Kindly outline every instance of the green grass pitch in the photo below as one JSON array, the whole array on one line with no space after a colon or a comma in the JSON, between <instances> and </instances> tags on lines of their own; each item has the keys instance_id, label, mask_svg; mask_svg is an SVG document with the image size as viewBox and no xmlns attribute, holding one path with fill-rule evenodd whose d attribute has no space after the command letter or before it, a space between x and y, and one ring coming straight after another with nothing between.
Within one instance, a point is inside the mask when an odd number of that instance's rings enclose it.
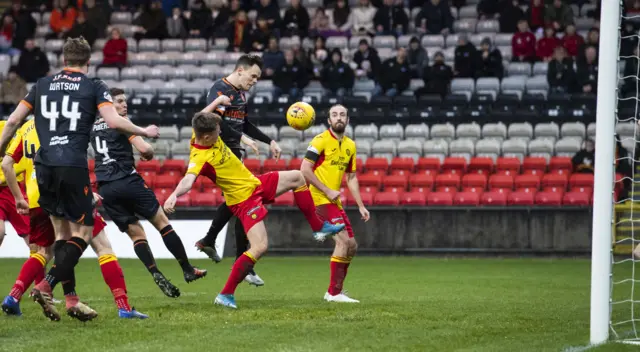
<instances>
[{"instance_id":1,"label":"green grass pitch","mask_svg":"<svg viewBox=\"0 0 640 352\"><path fill-rule=\"evenodd\" d=\"M152 317L147 321L118 320L111 295L103 281L96 259L83 259L77 267L76 275L80 297L100 313L94 322L81 323L64 316L60 323L49 322L42 314L40 308L27 297L22 300L23 318L0 316L0 351L137 351L439 351L564 351L572 346L584 346L588 343L590 263L585 259L431 259L415 257L357 257L350 268L345 287L351 296L361 300L361 304L329 304L322 300L328 281L328 257L267 257L255 268L267 283L264 287L254 288L242 283L235 295L240 309L233 311L212 305L215 294L222 288L232 262L228 259L217 265L209 261L199 261L195 264L210 271L206 278L191 284L184 283L177 262L166 260L158 261L159 268L181 288L182 296L176 300L163 296L138 260L121 260L133 306ZM0 294L7 295L23 262L19 259L0 259ZM610 344L589 351L636 351L637 347ZM629 317L631 311L627 308L613 314ZM630 275L629 268L619 275ZM62 297L58 287L55 296Z\"/></svg>"}]
</instances>

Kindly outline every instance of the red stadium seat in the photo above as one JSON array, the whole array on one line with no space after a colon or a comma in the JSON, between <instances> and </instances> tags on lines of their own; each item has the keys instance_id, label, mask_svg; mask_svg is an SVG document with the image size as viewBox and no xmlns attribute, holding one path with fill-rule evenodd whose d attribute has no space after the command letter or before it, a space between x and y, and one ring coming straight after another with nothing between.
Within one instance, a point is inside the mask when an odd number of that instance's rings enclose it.
<instances>
[{"instance_id":1,"label":"red stadium seat","mask_svg":"<svg viewBox=\"0 0 640 352\"><path fill-rule=\"evenodd\" d=\"M165 160L160 171L164 174L168 173L180 175L183 175L185 171L186 167L185 161L184 160L176 159L169 159Z\"/></svg>"},{"instance_id":2,"label":"red stadium seat","mask_svg":"<svg viewBox=\"0 0 640 352\"><path fill-rule=\"evenodd\" d=\"M493 159L486 157L475 157L471 159L469 164L467 168L467 173L490 174L493 170L494 164Z\"/></svg>"},{"instance_id":3,"label":"red stadium seat","mask_svg":"<svg viewBox=\"0 0 640 352\"><path fill-rule=\"evenodd\" d=\"M462 177L462 185L463 189L468 190L474 189L475 191L482 190L486 189L487 183L487 174L467 174Z\"/></svg>"},{"instance_id":4,"label":"red stadium seat","mask_svg":"<svg viewBox=\"0 0 640 352\"><path fill-rule=\"evenodd\" d=\"M442 174L436 176L435 183L436 190L439 192L447 192L456 191L459 189L461 181L461 176L458 174Z\"/></svg>"},{"instance_id":5,"label":"red stadium seat","mask_svg":"<svg viewBox=\"0 0 640 352\"><path fill-rule=\"evenodd\" d=\"M447 206L453 205L453 197L454 193L444 192L432 192L427 195L427 205L434 206Z\"/></svg>"},{"instance_id":6,"label":"red stadium seat","mask_svg":"<svg viewBox=\"0 0 640 352\"><path fill-rule=\"evenodd\" d=\"M378 205L393 206L398 206L400 203L400 194L395 192L378 192L374 197L374 204Z\"/></svg>"},{"instance_id":7,"label":"red stadium seat","mask_svg":"<svg viewBox=\"0 0 640 352\"><path fill-rule=\"evenodd\" d=\"M555 192L560 191L565 191L567 187L568 181L568 174L545 174L542 179L542 189L545 191L551 191Z\"/></svg>"},{"instance_id":8,"label":"red stadium seat","mask_svg":"<svg viewBox=\"0 0 640 352\"><path fill-rule=\"evenodd\" d=\"M192 204L191 199L192 194L196 194L195 192L189 191L189 192L177 198L176 205L176 207L187 207L191 205Z\"/></svg>"},{"instance_id":9,"label":"red stadium seat","mask_svg":"<svg viewBox=\"0 0 640 352\"><path fill-rule=\"evenodd\" d=\"M416 167L416 173L434 175L439 174L441 166L440 159L436 158L419 158Z\"/></svg>"},{"instance_id":10,"label":"red stadium seat","mask_svg":"<svg viewBox=\"0 0 640 352\"><path fill-rule=\"evenodd\" d=\"M373 205L374 194L373 193L369 193L361 192L361 197L364 204L364 205L368 206ZM351 194L347 194L347 204L351 205L355 205L356 204L355 200Z\"/></svg>"},{"instance_id":11,"label":"red stadium seat","mask_svg":"<svg viewBox=\"0 0 640 352\"><path fill-rule=\"evenodd\" d=\"M193 206L215 206L218 204L217 201L217 195L213 193L207 192L196 192L192 195L191 200L192 207Z\"/></svg>"},{"instance_id":12,"label":"red stadium seat","mask_svg":"<svg viewBox=\"0 0 640 352\"><path fill-rule=\"evenodd\" d=\"M357 158L356 161L356 172L359 174L364 172L364 166L365 164L362 158Z\"/></svg>"},{"instance_id":13,"label":"red stadium seat","mask_svg":"<svg viewBox=\"0 0 640 352\"><path fill-rule=\"evenodd\" d=\"M381 158L373 157L367 159L365 163L365 169L367 174L382 175L386 175L388 172L389 164L387 158Z\"/></svg>"},{"instance_id":14,"label":"red stadium seat","mask_svg":"<svg viewBox=\"0 0 640 352\"><path fill-rule=\"evenodd\" d=\"M514 157L501 157L497 159L496 166L496 174L507 175L515 175L520 173L520 168L521 164L519 159Z\"/></svg>"},{"instance_id":15,"label":"red stadium seat","mask_svg":"<svg viewBox=\"0 0 640 352\"><path fill-rule=\"evenodd\" d=\"M541 176L538 174L524 174L522 175L517 175L515 178L515 186L516 190L524 190L524 189L536 191L540 189Z\"/></svg>"},{"instance_id":16,"label":"red stadium seat","mask_svg":"<svg viewBox=\"0 0 640 352\"><path fill-rule=\"evenodd\" d=\"M458 174L460 175L464 174L467 166L467 159L460 157L449 157L444 159L441 169L441 173L452 174Z\"/></svg>"},{"instance_id":17,"label":"red stadium seat","mask_svg":"<svg viewBox=\"0 0 640 352\"><path fill-rule=\"evenodd\" d=\"M284 206L293 206L295 203L293 192L289 191L284 193L276 198L273 204L275 205Z\"/></svg>"},{"instance_id":18,"label":"red stadium seat","mask_svg":"<svg viewBox=\"0 0 640 352\"><path fill-rule=\"evenodd\" d=\"M264 161L262 169L262 173L274 172L287 170L287 160L283 159L279 159L277 162L275 159L268 159Z\"/></svg>"},{"instance_id":19,"label":"red stadium seat","mask_svg":"<svg viewBox=\"0 0 640 352\"><path fill-rule=\"evenodd\" d=\"M89 159L88 162L88 169L90 173L94 172L95 168L95 159Z\"/></svg>"},{"instance_id":20,"label":"red stadium seat","mask_svg":"<svg viewBox=\"0 0 640 352\"><path fill-rule=\"evenodd\" d=\"M403 192L407 190L408 186L409 177L406 175L391 175L389 176L385 176L382 181L384 190L386 191L399 192Z\"/></svg>"},{"instance_id":21,"label":"red stadium seat","mask_svg":"<svg viewBox=\"0 0 640 352\"><path fill-rule=\"evenodd\" d=\"M374 189L379 190L380 187L382 182L382 175L366 174L364 175L360 175L358 178L360 186L376 188Z\"/></svg>"},{"instance_id":22,"label":"red stadium seat","mask_svg":"<svg viewBox=\"0 0 640 352\"><path fill-rule=\"evenodd\" d=\"M535 194L535 205L552 206L558 206L562 204L563 192L552 192L542 191Z\"/></svg>"},{"instance_id":23,"label":"red stadium seat","mask_svg":"<svg viewBox=\"0 0 640 352\"><path fill-rule=\"evenodd\" d=\"M482 205L493 206L503 206L507 204L507 197L506 193L493 191L484 192L481 196L480 201Z\"/></svg>"},{"instance_id":24,"label":"red stadium seat","mask_svg":"<svg viewBox=\"0 0 640 352\"><path fill-rule=\"evenodd\" d=\"M562 202L564 205L577 206L586 206L590 205L591 201L591 197L588 193L578 192L567 192L563 197Z\"/></svg>"},{"instance_id":25,"label":"red stadium seat","mask_svg":"<svg viewBox=\"0 0 640 352\"><path fill-rule=\"evenodd\" d=\"M137 171L141 173L141 172L148 171L155 173L159 172L160 168L161 168L161 164L159 160L153 159L155 160L143 161L139 161L136 167Z\"/></svg>"},{"instance_id":26,"label":"red stadium seat","mask_svg":"<svg viewBox=\"0 0 640 352\"><path fill-rule=\"evenodd\" d=\"M433 175L423 174L415 174L410 176L409 181L411 191L424 192L430 192L433 188L435 182L435 178Z\"/></svg>"},{"instance_id":27,"label":"red stadium seat","mask_svg":"<svg viewBox=\"0 0 640 352\"><path fill-rule=\"evenodd\" d=\"M145 182L146 185L150 188L155 188L155 181L156 177L157 177L155 173L144 173L146 174L141 174L142 177Z\"/></svg>"},{"instance_id":28,"label":"red stadium seat","mask_svg":"<svg viewBox=\"0 0 640 352\"><path fill-rule=\"evenodd\" d=\"M173 189L163 188L157 188L153 190L159 202L162 206L164 204L166 200L170 195L173 191Z\"/></svg>"},{"instance_id":29,"label":"red stadium seat","mask_svg":"<svg viewBox=\"0 0 640 352\"><path fill-rule=\"evenodd\" d=\"M594 188L594 175L587 173L575 173L570 176L569 181L569 185L570 189L579 188Z\"/></svg>"},{"instance_id":30,"label":"red stadium seat","mask_svg":"<svg viewBox=\"0 0 640 352\"><path fill-rule=\"evenodd\" d=\"M401 204L411 206L422 206L426 205L426 198L425 193L421 192L405 192L401 199Z\"/></svg>"},{"instance_id":31,"label":"red stadium seat","mask_svg":"<svg viewBox=\"0 0 640 352\"><path fill-rule=\"evenodd\" d=\"M469 206L478 206L480 202L480 194L475 192L459 192L455 194L453 201L454 205Z\"/></svg>"},{"instance_id":32,"label":"red stadium seat","mask_svg":"<svg viewBox=\"0 0 640 352\"><path fill-rule=\"evenodd\" d=\"M593 192L593 188L591 187L572 187L570 191L572 192L585 193L590 196L592 196Z\"/></svg>"},{"instance_id":33,"label":"red stadium seat","mask_svg":"<svg viewBox=\"0 0 640 352\"><path fill-rule=\"evenodd\" d=\"M501 189L512 190L514 183L514 179L512 175L502 174L495 174L490 177L489 182L489 189L492 190Z\"/></svg>"},{"instance_id":34,"label":"red stadium seat","mask_svg":"<svg viewBox=\"0 0 640 352\"><path fill-rule=\"evenodd\" d=\"M295 158L290 160L288 167L289 170L300 170L302 163L303 159L299 158Z\"/></svg>"},{"instance_id":35,"label":"red stadium seat","mask_svg":"<svg viewBox=\"0 0 640 352\"><path fill-rule=\"evenodd\" d=\"M523 206L529 206L534 204L535 194L530 192L515 191L517 192L511 192L507 197L507 201L508 205Z\"/></svg>"},{"instance_id":36,"label":"red stadium seat","mask_svg":"<svg viewBox=\"0 0 640 352\"><path fill-rule=\"evenodd\" d=\"M547 160L542 157L528 157L524 159L522 167L523 174L528 174L541 175L545 173L547 168Z\"/></svg>"},{"instance_id":37,"label":"red stadium seat","mask_svg":"<svg viewBox=\"0 0 640 352\"><path fill-rule=\"evenodd\" d=\"M245 166L246 167L254 174L261 174L261 164L259 159L245 159L243 162Z\"/></svg>"},{"instance_id":38,"label":"red stadium seat","mask_svg":"<svg viewBox=\"0 0 640 352\"><path fill-rule=\"evenodd\" d=\"M573 169L573 165L570 157L552 157L549 166L549 173L560 174L571 174Z\"/></svg>"},{"instance_id":39,"label":"red stadium seat","mask_svg":"<svg viewBox=\"0 0 640 352\"><path fill-rule=\"evenodd\" d=\"M409 174L413 173L415 165L413 158L393 158L390 167L390 171L392 175L402 175Z\"/></svg>"},{"instance_id":40,"label":"red stadium seat","mask_svg":"<svg viewBox=\"0 0 640 352\"><path fill-rule=\"evenodd\" d=\"M174 175L164 174L162 175L158 175L155 180L155 187L158 188L175 188L178 183L179 183L181 178L179 175Z\"/></svg>"}]
</instances>

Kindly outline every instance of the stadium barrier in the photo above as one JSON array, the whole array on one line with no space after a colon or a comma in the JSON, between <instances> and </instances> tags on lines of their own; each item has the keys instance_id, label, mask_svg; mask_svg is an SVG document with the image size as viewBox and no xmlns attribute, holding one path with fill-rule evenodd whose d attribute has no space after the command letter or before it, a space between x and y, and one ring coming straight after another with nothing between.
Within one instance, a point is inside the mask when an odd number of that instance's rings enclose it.
<instances>
[{"instance_id":1,"label":"stadium barrier","mask_svg":"<svg viewBox=\"0 0 640 352\"><path fill-rule=\"evenodd\" d=\"M370 208L371 220L367 223L362 222L357 209L348 208L347 212L351 220L361 253L397 254L426 253L548 254L568 255L589 253L591 246L591 208L499 207L404 207L374 207ZM332 241L320 244L313 240L309 226L301 213L295 208L273 206L266 222L270 238L270 250L272 254L298 254L329 253L332 248ZM179 210L172 218L172 225L183 240L189 256L193 258L206 258L192 246L208 229L210 222L213 213L210 208L190 208ZM115 225L108 220L107 232L117 256L121 258L136 258L131 242L125 234L120 233ZM25 257L29 254L26 246L11 227L7 226L7 235L0 249L0 257ZM171 258L160 237L150 224L143 221L152 250L157 258ZM229 236L225 244L219 243L220 247L224 246L226 255L234 256L235 241L229 230ZM90 248L84 256L96 257ZM220 236L221 243L225 236Z\"/></svg>"}]
</instances>

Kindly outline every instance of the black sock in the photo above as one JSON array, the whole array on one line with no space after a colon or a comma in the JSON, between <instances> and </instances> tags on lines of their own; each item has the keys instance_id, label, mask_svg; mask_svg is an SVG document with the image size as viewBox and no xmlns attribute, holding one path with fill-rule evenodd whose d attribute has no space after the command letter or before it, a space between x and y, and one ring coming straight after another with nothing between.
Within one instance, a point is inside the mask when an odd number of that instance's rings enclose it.
<instances>
[{"instance_id":1,"label":"black sock","mask_svg":"<svg viewBox=\"0 0 640 352\"><path fill-rule=\"evenodd\" d=\"M213 245L216 240L218 235L233 216L233 214L226 204L226 202L219 206L217 210L213 221L204 239L205 243L208 244Z\"/></svg>"},{"instance_id":2,"label":"black sock","mask_svg":"<svg viewBox=\"0 0 640 352\"><path fill-rule=\"evenodd\" d=\"M135 240L134 243L134 250L139 259L140 259L151 274L153 274L159 271L156 264L154 257L148 244L147 240Z\"/></svg>"},{"instance_id":3,"label":"black sock","mask_svg":"<svg viewBox=\"0 0 640 352\"><path fill-rule=\"evenodd\" d=\"M75 285L74 274L74 269L84 251L87 247L87 243L81 238L73 237L64 244L56 254L54 264L45 279L50 285L52 290L59 281L69 281L73 286L73 288L69 287L64 291L74 290Z\"/></svg>"},{"instance_id":4,"label":"black sock","mask_svg":"<svg viewBox=\"0 0 640 352\"><path fill-rule=\"evenodd\" d=\"M236 243L236 259L243 255L248 249L249 242L245 233L244 228L240 220L236 219L234 228ZM253 267L248 273L255 276L255 270L254 272Z\"/></svg>"},{"instance_id":5,"label":"black sock","mask_svg":"<svg viewBox=\"0 0 640 352\"><path fill-rule=\"evenodd\" d=\"M56 240L54 244L54 257L64 245L67 241L68 240Z\"/></svg>"},{"instance_id":6,"label":"black sock","mask_svg":"<svg viewBox=\"0 0 640 352\"><path fill-rule=\"evenodd\" d=\"M160 230L161 235L165 245L167 248L177 260L181 267L183 271L190 271L193 269L188 260L184 246L181 240L171 225L167 225L167 226Z\"/></svg>"},{"instance_id":7,"label":"black sock","mask_svg":"<svg viewBox=\"0 0 640 352\"><path fill-rule=\"evenodd\" d=\"M61 283L62 284L63 292L65 296L70 295L77 296L76 292L75 291L75 274L73 271L70 278L66 280Z\"/></svg>"}]
</instances>

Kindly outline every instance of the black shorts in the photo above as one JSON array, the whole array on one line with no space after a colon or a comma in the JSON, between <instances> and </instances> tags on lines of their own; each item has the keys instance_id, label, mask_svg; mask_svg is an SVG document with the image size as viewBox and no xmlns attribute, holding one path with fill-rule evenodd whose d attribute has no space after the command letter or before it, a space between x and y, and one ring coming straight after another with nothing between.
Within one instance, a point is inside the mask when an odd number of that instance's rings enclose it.
<instances>
[{"instance_id":1,"label":"black shorts","mask_svg":"<svg viewBox=\"0 0 640 352\"><path fill-rule=\"evenodd\" d=\"M154 193L145 183L142 177L138 174L133 174L115 181L101 182L98 185L99 189L98 192L103 199L102 202L106 212L114 223L116 224L121 232L126 232L130 224L134 224L138 222L137 214L146 219L150 219L154 217L159 209L160 205Z\"/></svg>"},{"instance_id":2,"label":"black shorts","mask_svg":"<svg viewBox=\"0 0 640 352\"><path fill-rule=\"evenodd\" d=\"M35 166L38 185L40 194L39 203L42 209L52 216L63 218L76 223L87 226L93 226L94 222L93 211L94 211L93 198L88 169L77 167L55 166L48 166L40 164L36 164Z\"/></svg>"}]
</instances>

